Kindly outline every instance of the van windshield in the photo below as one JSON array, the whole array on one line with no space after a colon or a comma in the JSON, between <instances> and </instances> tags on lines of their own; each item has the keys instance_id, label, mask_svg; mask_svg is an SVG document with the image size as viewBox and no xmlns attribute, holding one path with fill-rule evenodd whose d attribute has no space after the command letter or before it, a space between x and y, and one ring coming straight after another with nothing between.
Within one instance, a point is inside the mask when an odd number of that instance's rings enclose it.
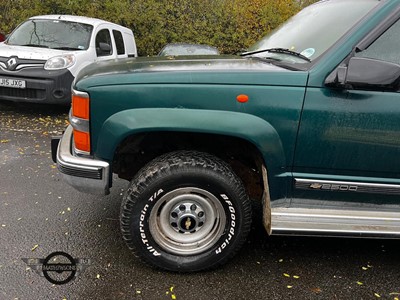
<instances>
[{"instance_id":1,"label":"van windshield","mask_svg":"<svg viewBox=\"0 0 400 300\"><path fill-rule=\"evenodd\" d=\"M93 26L86 24L61 20L55 20L33 19L34 20L29 20L20 25L8 38L7 44L14 45L36 47L66 50L85 50L89 47L90 39L93 28Z\"/></svg>"}]
</instances>

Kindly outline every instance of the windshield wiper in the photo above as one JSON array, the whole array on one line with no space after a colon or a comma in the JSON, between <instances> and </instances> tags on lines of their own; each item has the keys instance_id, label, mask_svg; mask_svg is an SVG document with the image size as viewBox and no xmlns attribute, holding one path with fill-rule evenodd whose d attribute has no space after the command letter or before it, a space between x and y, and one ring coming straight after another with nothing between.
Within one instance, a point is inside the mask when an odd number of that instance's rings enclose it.
<instances>
[{"instance_id":1,"label":"windshield wiper","mask_svg":"<svg viewBox=\"0 0 400 300\"><path fill-rule=\"evenodd\" d=\"M23 44L25 45L20 45L23 46L33 47L44 48L49 48L49 47L45 45L33 44Z\"/></svg>"},{"instance_id":2,"label":"windshield wiper","mask_svg":"<svg viewBox=\"0 0 400 300\"><path fill-rule=\"evenodd\" d=\"M82 50L82 49L74 47L69 47L66 46L62 47L54 47L51 49L62 50Z\"/></svg>"},{"instance_id":3,"label":"windshield wiper","mask_svg":"<svg viewBox=\"0 0 400 300\"><path fill-rule=\"evenodd\" d=\"M277 53L281 53L290 55L298 57L309 62L311 62L311 60L307 57L299 53L288 49L282 48L271 48L269 49L265 49L247 52L241 53L240 56L247 56L255 54L263 53L264 52Z\"/></svg>"}]
</instances>

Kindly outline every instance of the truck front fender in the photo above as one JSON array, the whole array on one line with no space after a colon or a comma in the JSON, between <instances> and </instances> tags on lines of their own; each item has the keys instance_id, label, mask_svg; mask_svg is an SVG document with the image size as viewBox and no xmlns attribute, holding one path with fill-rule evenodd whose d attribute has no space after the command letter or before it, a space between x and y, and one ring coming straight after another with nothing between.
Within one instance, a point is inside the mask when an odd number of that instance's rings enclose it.
<instances>
[{"instance_id":1,"label":"truck front fender","mask_svg":"<svg viewBox=\"0 0 400 300\"><path fill-rule=\"evenodd\" d=\"M281 140L277 132L271 124L264 120L256 116L244 113L224 111L169 108L148 108L144 109L134 109L122 111L115 114L108 118L104 123L100 131L96 149L96 156L111 161L118 145L128 137L141 133L148 132L185 132L202 133L231 136L245 140L251 143L257 147L262 155L266 165L270 174L278 174L286 165L286 161Z\"/></svg>"}]
</instances>

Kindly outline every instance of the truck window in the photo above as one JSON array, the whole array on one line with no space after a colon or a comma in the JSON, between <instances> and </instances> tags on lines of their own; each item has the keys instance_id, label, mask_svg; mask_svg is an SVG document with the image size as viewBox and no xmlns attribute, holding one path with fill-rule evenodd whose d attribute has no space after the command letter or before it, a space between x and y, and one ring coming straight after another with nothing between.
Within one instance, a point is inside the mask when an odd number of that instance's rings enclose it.
<instances>
[{"instance_id":1,"label":"truck window","mask_svg":"<svg viewBox=\"0 0 400 300\"><path fill-rule=\"evenodd\" d=\"M116 47L117 51L117 55L120 55L125 54L125 47L122 34L121 32L117 30L113 30L113 33Z\"/></svg>"},{"instance_id":2,"label":"truck window","mask_svg":"<svg viewBox=\"0 0 400 300\"><path fill-rule=\"evenodd\" d=\"M393 63L400 64L399 39L400 41L400 22L399 20L387 30L368 47L368 48L361 52L356 54L356 56L368 58L381 60Z\"/></svg>"},{"instance_id":3,"label":"truck window","mask_svg":"<svg viewBox=\"0 0 400 300\"><path fill-rule=\"evenodd\" d=\"M110 33L108 29L104 29L99 31L96 37L95 43L97 56L107 56L112 54L112 46L111 37Z\"/></svg>"},{"instance_id":4,"label":"truck window","mask_svg":"<svg viewBox=\"0 0 400 300\"><path fill-rule=\"evenodd\" d=\"M282 48L297 52L305 56L311 60L314 60L321 55L331 47L360 20L379 4L379 1L373 0L360 1L356 0L343 0L339 1L320 1L309 6L263 38L248 50L250 52L278 48ZM278 53L271 53L266 51L256 56L274 58L289 61L293 61L293 57L286 54ZM307 63L307 60L297 58L296 63Z\"/></svg>"}]
</instances>

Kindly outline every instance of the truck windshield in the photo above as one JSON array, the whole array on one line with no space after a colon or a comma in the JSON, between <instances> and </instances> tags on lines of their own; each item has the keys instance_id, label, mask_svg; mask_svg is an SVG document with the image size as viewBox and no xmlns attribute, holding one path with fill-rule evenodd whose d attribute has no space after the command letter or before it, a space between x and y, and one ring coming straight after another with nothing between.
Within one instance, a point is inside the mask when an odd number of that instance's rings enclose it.
<instances>
[{"instance_id":1,"label":"truck windshield","mask_svg":"<svg viewBox=\"0 0 400 300\"><path fill-rule=\"evenodd\" d=\"M254 56L267 58L295 63L308 63L314 60L326 51L370 11L379 3L379 0L324 0L309 6L304 9L275 30L263 38L249 49L243 56Z\"/></svg>"},{"instance_id":2,"label":"truck windshield","mask_svg":"<svg viewBox=\"0 0 400 300\"><path fill-rule=\"evenodd\" d=\"M29 20L20 25L10 36L7 42L10 45L14 45L36 47L57 49L66 50L86 50L89 46L90 39L93 28L91 25L74 22L70 22L61 20L55 20L33 19L34 20Z\"/></svg>"}]
</instances>

